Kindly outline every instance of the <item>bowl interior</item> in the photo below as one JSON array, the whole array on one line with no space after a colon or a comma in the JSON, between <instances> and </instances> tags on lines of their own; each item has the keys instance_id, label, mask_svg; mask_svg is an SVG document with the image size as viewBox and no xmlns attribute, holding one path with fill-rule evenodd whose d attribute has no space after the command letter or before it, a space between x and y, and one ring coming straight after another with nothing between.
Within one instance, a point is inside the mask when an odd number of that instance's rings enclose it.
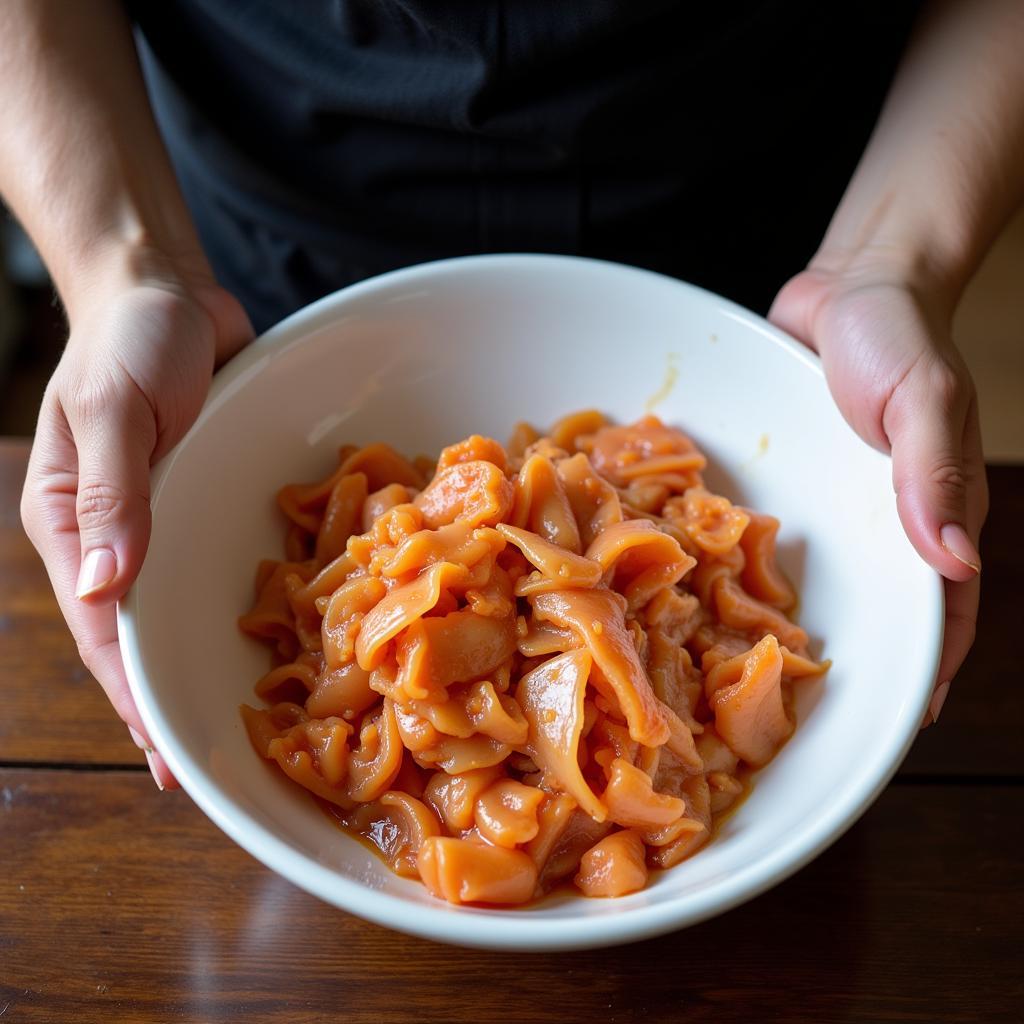
<instances>
[{"instance_id":1,"label":"bowl interior","mask_svg":"<svg viewBox=\"0 0 1024 1024\"><path fill-rule=\"evenodd\" d=\"M186 790L219 825L263 861L325 899L382 923L454 942L535 949L591 945L640 937L695 921L758 892L814 855L868 805L904 755L927 703L941 637L941 593L936 577L918 558L899 527L886 459L860 442L835 410L815 357L749 313L700 289L617 265L568 258L512 256L447 261L388 275L323 300L273 329L220 373L198 423L157 471L151 548L142 574L120 610L122 644L131 683L148 729ZM635 895L607 902L562 894L514 912L443 906L416 883L397 878L369 851L334 827L309 798L253 753L237 710L268 665L267 651L238 632L235 618L248 607L257 560L282 557L283 526L273 499L282 483L319 478L334 466L338 444L385 440L407 454L431 452L474 431L504 439L520 418L542 427L580 407L597 407L624 423L650 410L690 433L710 459L709 484L732 498L781 518L780 561L801 590L799 620L834 666L823 683L807 683L798 702L799 729L710 846Z\"/></svg>"}]
</instances>

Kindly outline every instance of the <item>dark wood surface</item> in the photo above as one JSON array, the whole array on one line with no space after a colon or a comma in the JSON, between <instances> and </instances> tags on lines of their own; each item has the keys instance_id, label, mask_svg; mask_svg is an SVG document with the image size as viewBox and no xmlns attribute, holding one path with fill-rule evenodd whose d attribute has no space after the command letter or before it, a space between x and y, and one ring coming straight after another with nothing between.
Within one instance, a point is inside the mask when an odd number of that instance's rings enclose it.
<instances>
[{"instance_id":1,"label":"dark wood surface","mask_svg":"<svg viewBox=\"0 0 1024 1024\"><path fill-rule=\"evenodd\" d=\"M0 442L0 991L0 1022L169 1021L484 1021L889 1022L1024 1021L1024 924L1024 681L1017 652L1024 615L1020 593L1024 555L1017 539L1024 516L1024 468L992 468L993 513L982 547L985 579L977 645L952 691L940 724L922 734L901 772L872 809L833 847L792 879L723 917L660 939L616 949L536 956L459 950L385 931L325 906L262 867L218 831L182 793L158 794L137 752L76 657L40 564L18 526L16 502L28 447L23 442Z\"/></svg>"}]
</instances>

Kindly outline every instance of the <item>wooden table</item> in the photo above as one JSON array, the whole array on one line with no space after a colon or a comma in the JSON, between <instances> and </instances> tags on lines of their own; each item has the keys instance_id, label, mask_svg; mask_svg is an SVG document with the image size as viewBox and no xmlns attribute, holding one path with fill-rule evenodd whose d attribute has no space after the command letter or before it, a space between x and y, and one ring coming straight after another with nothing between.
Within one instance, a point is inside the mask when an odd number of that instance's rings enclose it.
<instances>
[{"instance_id":1,"label":"wooden table","mask_svg":"<svg viewBox=\"0 0 1024 1024\"><path fill-rule=\"evenodd\" d=\"M993 512L983 546L985 589L977 644L949 699L940 726L923 733L898 777L864 818L816 862L767 894L717 919L656 940L608 950L552 955L501 954L461 950L395 934L326 906L265 869L219 832L182 792L159 794L140 756L77 658L37 558L19 528L17 505L28 445L0 441L0 965L0 1022L177 1021L306 1021L712 1022L1024 1022L1022 822L1024 818L1024 680L1021 676L1024 468L992 467Z\"/></svg>"}]
</instances>

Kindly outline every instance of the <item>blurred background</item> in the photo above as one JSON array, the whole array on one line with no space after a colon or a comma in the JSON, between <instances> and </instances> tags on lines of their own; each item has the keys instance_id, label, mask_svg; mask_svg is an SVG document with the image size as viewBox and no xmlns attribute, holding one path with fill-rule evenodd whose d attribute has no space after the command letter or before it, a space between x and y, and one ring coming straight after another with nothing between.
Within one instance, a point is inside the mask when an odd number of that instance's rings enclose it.
<instances>
[{"instance_id":1,"label":"blurred background","mask_svg":"<svg viewBox=\"0 0 1024 1024\"><path fill-rule=\"evenodd\" d=\"M1000 238L967 291L955 318L954 333L978 386L986 456L989 462L1024 462L1024 208ZM66 335L65 323L44 269L31 246L14 221L0 207L0 435L31 436L36 414L45 384L60 355Z\"/></svg>"}]
</instances>

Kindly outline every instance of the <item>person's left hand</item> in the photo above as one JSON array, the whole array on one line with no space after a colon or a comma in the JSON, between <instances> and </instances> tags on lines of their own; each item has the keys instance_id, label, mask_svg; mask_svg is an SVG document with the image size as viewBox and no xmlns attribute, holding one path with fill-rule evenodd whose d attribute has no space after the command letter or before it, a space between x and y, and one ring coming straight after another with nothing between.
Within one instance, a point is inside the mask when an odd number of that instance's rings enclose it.
<instances>
[{"instance_id":1,"label":"person's left hand","mask_svg":"<svg viewBox=\"0 0 1024 1024\"><path fill-rule=\"evenodd\" d=\"M897 262L886 256L838 266L815 264L789 281L777 295L768 318L820 354L832 394L846 420L868 444L891 455L898 513L909 538L923 559L945 577L946 607L945 633L936 686L924 724L936 721L953 679L973 642L979 597L979 534L989 507L975 390L969 373L950 336L953 302L940 286L912 284Z\"/></svg>"}]
</instances>

